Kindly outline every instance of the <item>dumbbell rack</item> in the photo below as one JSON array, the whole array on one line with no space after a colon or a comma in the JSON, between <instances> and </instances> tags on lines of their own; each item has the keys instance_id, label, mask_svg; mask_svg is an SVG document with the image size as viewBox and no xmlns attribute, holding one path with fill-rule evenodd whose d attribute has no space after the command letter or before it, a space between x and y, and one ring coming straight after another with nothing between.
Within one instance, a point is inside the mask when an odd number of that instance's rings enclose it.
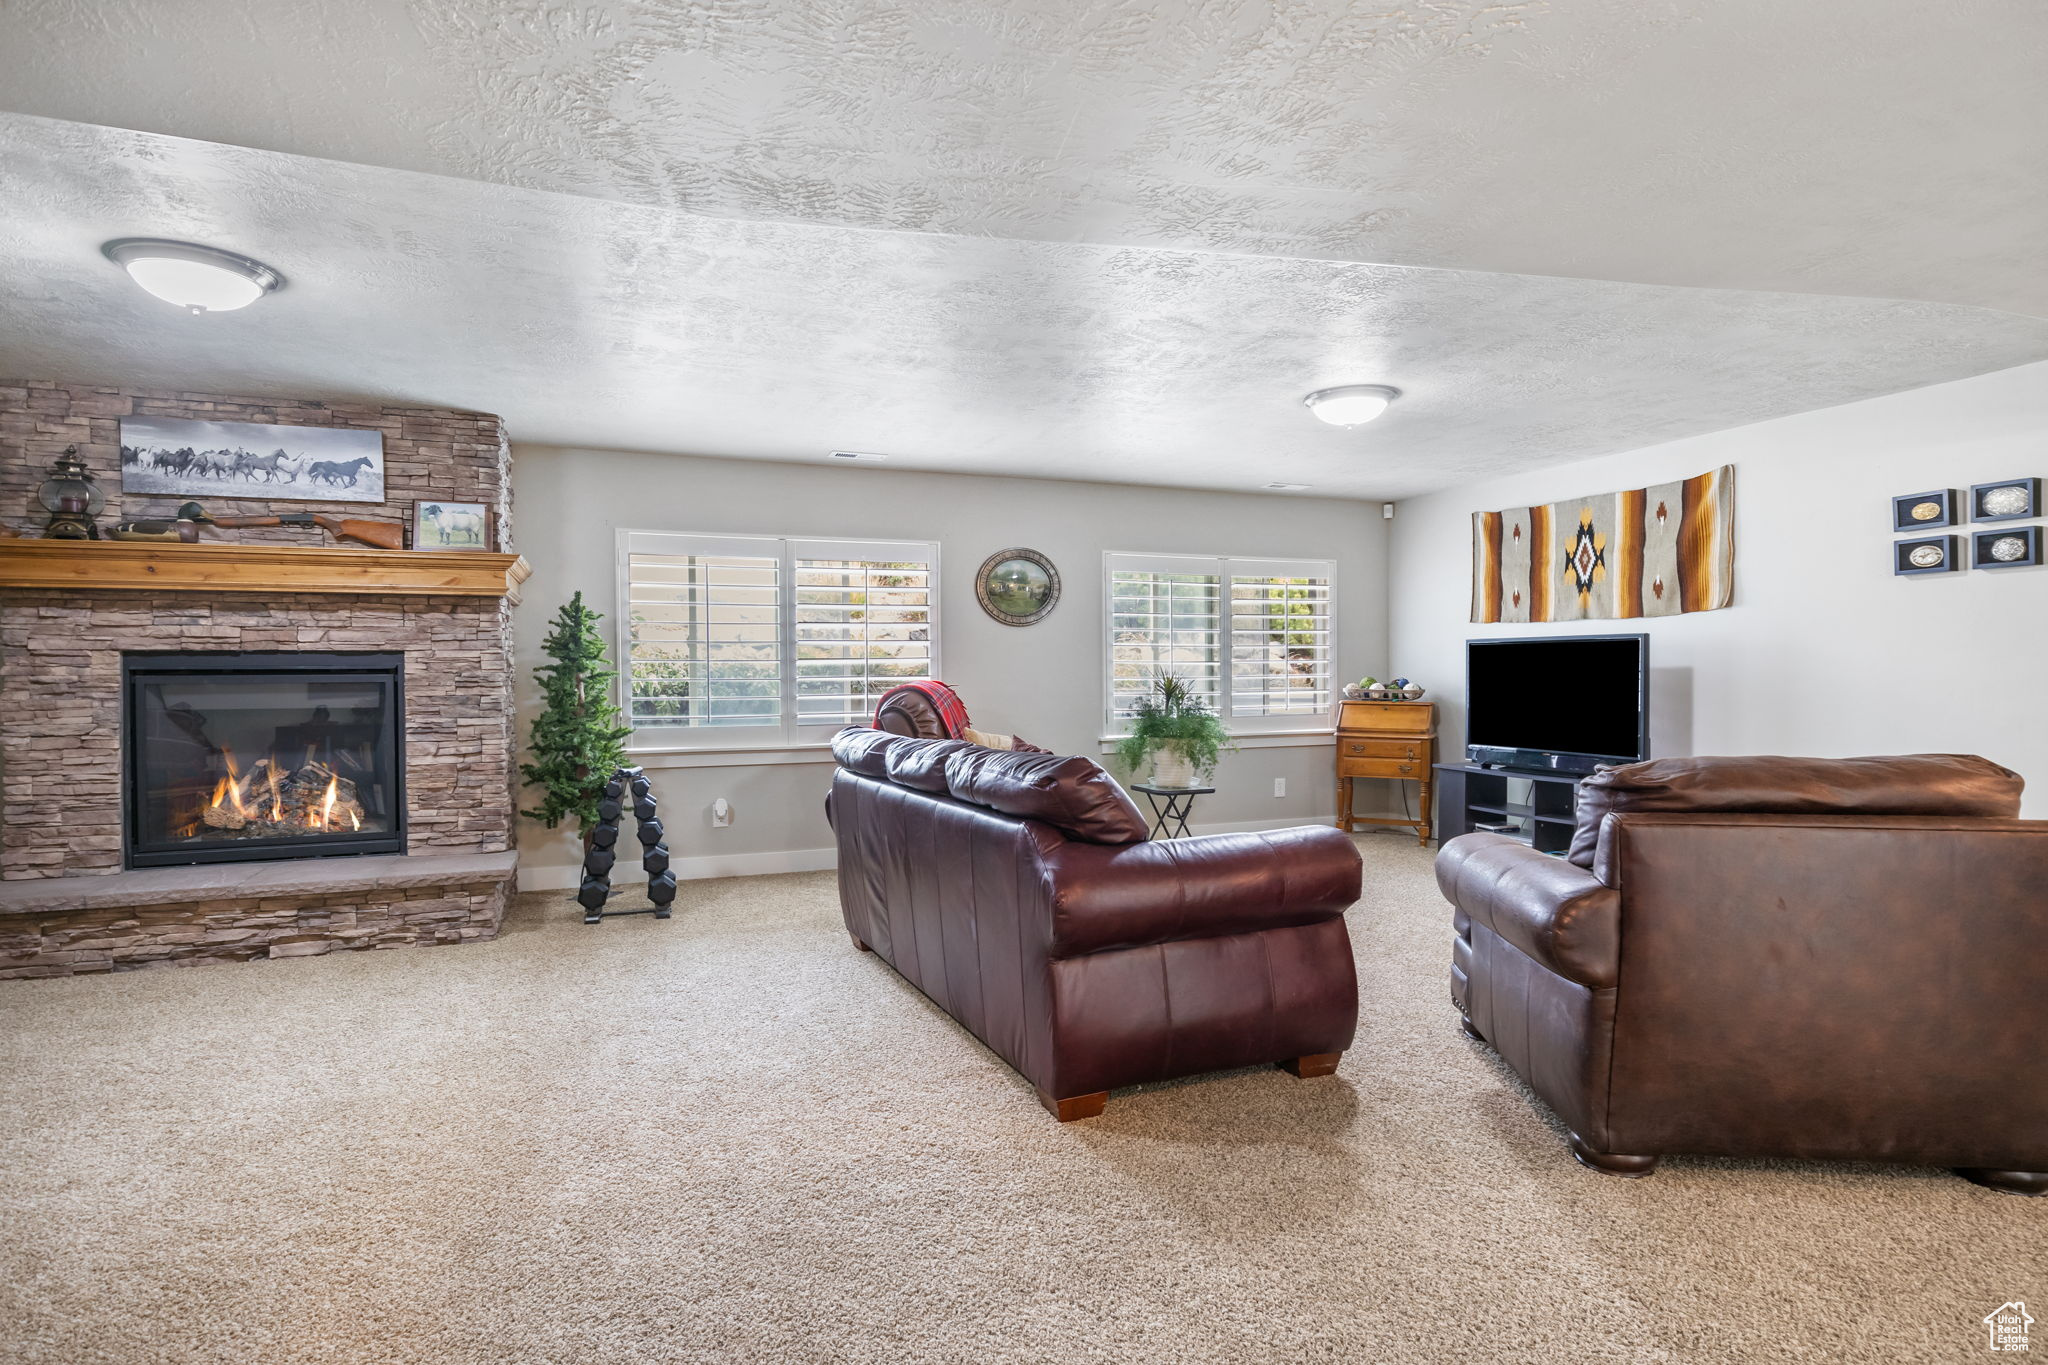
<instances>
[{"instance_id":1,"label":"dumbbell rack","mask_svg":"<svg viewBox=\"0 0 2048 1365\"><path fill-rule=\"evenodd\" d=\"M669 918L677 886L651 786L642 769L622 766L608 779L598 805L599 822L593 827L576 901L583 907L585 924L596 924L606 917L652 913L658 919ZM636 836L643 849L640 866L649 874L647 886L650 908L607 911L603 908L612 891L610 875L616 863L620 822L629 792L636 821Z\"/></svg>"}]
</instances>

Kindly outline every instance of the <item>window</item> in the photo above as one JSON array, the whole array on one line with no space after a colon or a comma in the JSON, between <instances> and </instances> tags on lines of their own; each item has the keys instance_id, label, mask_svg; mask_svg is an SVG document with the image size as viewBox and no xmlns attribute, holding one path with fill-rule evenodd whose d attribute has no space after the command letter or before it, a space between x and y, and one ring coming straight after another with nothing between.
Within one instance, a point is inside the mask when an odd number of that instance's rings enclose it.
<instances>
[{"instance_id":1,"label":"window","mask_svg":"<svg viewBox=\"0 0 2048 1365\"><path fill-rule=\"evenodd\" d=\"M841 727L869 719L879 695L900 683L931 678L937 670L937 545L921 542L845 541L624 532L621 536L622 691L636 747L776 745L820 741Z\"/></svg>"},{"instance_id":2,"label":"window","mask_svg":"<svg viewBox=\"0 0 2048 1365\"><path fill-rule=\"evenodd\" d=\"M1113 553L1106 556L1107 605L1108 711L1111 732L1120 729L1157 676L1168 672L1182 677L1236 730L1304 728L1319 724L1330 712L1332 663L1331 562Z\"/></svg>"}]
</instances>

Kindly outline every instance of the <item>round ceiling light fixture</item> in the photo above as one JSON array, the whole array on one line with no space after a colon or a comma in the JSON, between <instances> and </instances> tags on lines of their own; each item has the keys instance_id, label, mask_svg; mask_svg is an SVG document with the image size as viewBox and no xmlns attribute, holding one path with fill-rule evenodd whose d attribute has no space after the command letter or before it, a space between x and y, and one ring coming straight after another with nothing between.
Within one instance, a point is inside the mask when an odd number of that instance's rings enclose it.
<instances>
[{"instance_id":1,"label":"round ceiling light fixture","mask_svg":"<svg viewBox=\"0 0 2048 1365\"><path fill-rule=\"evenodd\" d=\"M106 242L102 254L123 268L147 293L197 315L241 309L284 285L282 274L258 261L233 252L198 244L164 239L126 238Z\"/></svg>"},{"instance_id":2,"label":"round ceiling light fixture","mask_svg":"<svg viewBox=\"0 0 2048 1365\"><path fill-rule=\"evenodd\" d=\"M1377 384L1354 384L1323 389L1307 394L1302 401L1319 420L1336 426L1353 427L1369 422L1380 416L1400 393L1395 387Z\"/></svg>"}]
</instances>

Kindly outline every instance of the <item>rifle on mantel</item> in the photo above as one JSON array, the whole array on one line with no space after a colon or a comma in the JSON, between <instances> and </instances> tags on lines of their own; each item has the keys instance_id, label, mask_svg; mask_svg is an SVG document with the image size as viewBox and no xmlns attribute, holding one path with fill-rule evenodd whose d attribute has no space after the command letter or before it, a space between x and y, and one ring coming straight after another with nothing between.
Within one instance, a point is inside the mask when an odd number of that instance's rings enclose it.
<instances>
[{"instance_id":1,"label":"rifle on mantel","mask_svg":"<svg viewBox=\"0 0 2048 1365\"><path fill-rule=\"evenodd\" d=\"M360 519L350 519L310 513L288 513L256 516L215 517L208 515L198 503L188 502L180 507L177 519L228 528L281 526L321 528L339 540L348 540L383 549L399 550L404 548L404 528L402 523Z\"/></svg>"}]
</instances>

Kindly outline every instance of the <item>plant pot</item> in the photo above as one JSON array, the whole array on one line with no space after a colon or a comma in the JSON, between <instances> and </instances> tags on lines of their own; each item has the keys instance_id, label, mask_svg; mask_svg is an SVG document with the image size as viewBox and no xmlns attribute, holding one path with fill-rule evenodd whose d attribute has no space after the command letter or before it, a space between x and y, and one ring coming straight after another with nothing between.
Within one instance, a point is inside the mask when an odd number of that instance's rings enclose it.
<instances>
[{"instance_id":1,"label":"plant pot","mask_svg":"<svg viewBox=\"0 0 2048 1365\"><path fill-rule=\"evenodd\" d=\"M1151 751L1151 785L1170 788L1185 788L1197 785L1193 762L1177 748L1161 747Z\"/></svg>"}]
</instances>

